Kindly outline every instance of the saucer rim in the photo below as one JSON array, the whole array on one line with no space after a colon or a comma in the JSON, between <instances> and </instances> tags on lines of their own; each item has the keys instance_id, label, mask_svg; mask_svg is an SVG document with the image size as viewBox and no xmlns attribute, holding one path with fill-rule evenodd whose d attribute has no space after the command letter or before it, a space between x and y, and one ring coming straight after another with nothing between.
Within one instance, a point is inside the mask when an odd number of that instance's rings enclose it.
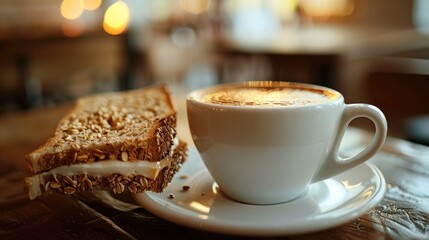
<instances>
[{"instance_id":1,"label":"saucer rim","mask_svg":"<svg viewBox=\"0 0 429 240\"><path fill-rule=\"evenodd\" d=\"M284 236L288 236L315 232L335 227L349 222L357 218L375 207L384 197L386 190L386 181L381 171L371 162L364 163L371 170L372 176L367 179L373 178L378 180L376 183L376 188L372 196L364 203L339 217L324 218L329 221L314 220L315 224L311 224L313 221L308 222L309 224L295 224L287 223L277 226L273 226L261 225L258 227L241 224L235 220L231 221L226 220L220 223L219 221L209 221L200 219L193 214L182 211L172 211L168 206L174 207L178 206L174 202L163 204L153 198L160 198L161 194L150 192L145 192L133 195L136 202L149 212L167 221L189 228L215 233L226 234L238 236L269 237ZM202 164L201 168L197 168L192 171L194 174L206 167ZM334 209L342 208L340 205ZM334 177L330 179L336 179ZM322 216L327 213L323 213ZM348 170L353 171L354 169Z\"/></svg>"}]
</instances>

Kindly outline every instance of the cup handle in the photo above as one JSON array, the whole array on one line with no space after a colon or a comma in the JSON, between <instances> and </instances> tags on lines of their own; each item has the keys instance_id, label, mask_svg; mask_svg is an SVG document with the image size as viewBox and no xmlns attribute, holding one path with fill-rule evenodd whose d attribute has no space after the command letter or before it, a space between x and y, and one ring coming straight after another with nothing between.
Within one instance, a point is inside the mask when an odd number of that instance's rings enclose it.
<instances>
[{"instance_id":1,"label":"cup handle","mask_svg":"<svg viewBox=\"0 0 429 240\"><path fill-rule=\"evenodd\" d=\"M340 127L334 141L333 146L326 160L319 169L318 173L312 178L312 183L327 179L339 174L356 166L368 160L378 152L384 143L387 135L387 122L385 117L381 110L374 106L366 104L348 104L345 109L340 123ZM340 145L346 130L352 120L362 117L370 119L375 124L375 132L371 143L360 152L352 157L342 158L338 155Z\"/></svg>"}]
</instances>

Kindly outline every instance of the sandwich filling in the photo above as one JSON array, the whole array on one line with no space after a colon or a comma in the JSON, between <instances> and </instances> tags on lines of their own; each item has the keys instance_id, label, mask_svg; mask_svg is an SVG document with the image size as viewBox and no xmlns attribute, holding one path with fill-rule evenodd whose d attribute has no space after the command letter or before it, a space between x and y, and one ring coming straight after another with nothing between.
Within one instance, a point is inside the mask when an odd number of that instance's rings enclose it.
<instances>
[{"instance_id":1,"label":"sandwich filling","mask_svg":"<svg viewBox=\"0 0 429 240\"><path fill-rule=\"evenodd\" d=\"M155 180L163 169L170 166L173 159L172 155L179 144L177 136L173 141L172 147L170 151L170 155L161 160L156 162L140 161L126 162L115 160L108 160L85 164L75 164L68 166L63 166L55 168L47 172L38 174L28 178L31 187L30 194L32 199L41 194L41 188L37 187L43 175L72 175L85 174L102 177L106 177L114 173L126 175L141 175L150 179Z\"/></svg>"},{"instance_id":2,"label":"sandwich filling","mask_svg":"<svg viewBox=\"0 0 429 240\"><path fill-rule=\"evenodd\" d=\"M114 173L126 175L141 175L152 180L156 179L161 170L165 168L170 166L172 159L172 154L179 144L177 136L173 141L173 145L170 151L170 155L159 161L155 162L143 161L139 160L126 162L118 160L107 160L96 162L84 164L75 164L67 166L63 166L55 168L45 173L40 173L43 174L69 175L86 174L96 176L105 177L110 175Z\"/></svg>"},{"instance_id":3,"label":"sandwich filling","mask_svg":"<svg viewBox=\"0 0 429 240\"><path fill-rule=\"evenodd\" d=\"M76 164L68 166L63 166L53 169L46 173L41 173L44 174L69 175L76 175L85 173L89 175L100 176L108 176L113 173L121 174L126 175L141 175L153 180L157 177L160 171L166 167L170 166L172 160L172 156L168 156L163 159L159 161L155 162L142 161L124 162L116 160L107 160L86 164Z\"/></svg>"}]
</instances>

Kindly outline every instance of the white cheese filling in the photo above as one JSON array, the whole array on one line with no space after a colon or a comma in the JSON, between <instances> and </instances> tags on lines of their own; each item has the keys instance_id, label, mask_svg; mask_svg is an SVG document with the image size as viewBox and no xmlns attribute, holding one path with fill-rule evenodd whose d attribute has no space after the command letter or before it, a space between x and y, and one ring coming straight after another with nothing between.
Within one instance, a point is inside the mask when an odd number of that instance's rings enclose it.
<instances>
[{"instance_id":1,"label":"white cheese filling","mask_svg":"<svg viewBox=\"0 0 429 240\"><path fill-rule=\"evenodd\" d=\"M63 175L87 174L93 176L106 177L115 173L126 175L141 175L154 180L165 167L169 167L173 159L172 155L179 144L178 138L174 138L172 147L170 151L170 155L161 160L156 162L142 161L134 161L126 162L115 160L107 160L85 164L75 164L67 166L63 166L55 168L47 172L41 173L28 178L30 186L29 194L31 199L33 199L41 194L41 190L39 186L40 182L40 178L44 175L52 174Z\"/></svg>"},{"instance_id":2,"label":"white cheese filling","mask_svg":"<svg viewBox=\"0 0 429 240\"><path fill-rule=\"evenodd\" d=\"M73 175L82 174L86 174L94 176L106 177L114 173L118 174L129 175L131 174L136 175L141 175L153 180L156 179L160 171L166 167L169 167L172 161L172 154L179 144L178 138L173 139L173 144L170 151L170 155L159 161L155 162L143 161L139 160L135 161L128 161L126 162L118 160L106 160L85 164L75 164L67 166L63 166L52 169L49 171L41 174Z\"/></svg>"},{"instance_id":3,"label":"white cheese filling","mask_svg":"<svg viewBox=\"0 0 429 240\"><path fill-rule=\"evenodd\" d=\"M170 166L172 160L172 156L168 156L160 161L154 162L142 161L138 161L126 162L115 160L106 160L92 163L84 164L76 164L68 166L63 166L53 169L45 174L70 175L86 174L94 176L106 177L114 173L118 174L129 175L131 174L136 175L141 175L151 179L156 179L160 171L166 167Z\"/></svg>"}]
</instances>

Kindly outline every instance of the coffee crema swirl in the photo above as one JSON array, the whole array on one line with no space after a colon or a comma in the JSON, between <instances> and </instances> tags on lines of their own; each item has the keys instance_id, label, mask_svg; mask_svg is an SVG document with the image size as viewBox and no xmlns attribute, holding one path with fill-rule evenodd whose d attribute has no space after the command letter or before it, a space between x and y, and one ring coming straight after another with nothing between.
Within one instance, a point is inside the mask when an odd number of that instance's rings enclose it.
<instances>
[{"instance_id":1,"label":"coffee crema swirl","mask_svg":"<svg viewBox=\"0 0 429 240\"><path fill-rule=\"evenodd\" d=\"M233 88L225 88L215 92L209 93L200 100L205 103L219 104L223 105L238 106L273 107L284 106L301 106L325 103L338 98L338 95L333 92L324 90L314 89L282 87L237 87Z\"/></svg>"}]
</instances>

